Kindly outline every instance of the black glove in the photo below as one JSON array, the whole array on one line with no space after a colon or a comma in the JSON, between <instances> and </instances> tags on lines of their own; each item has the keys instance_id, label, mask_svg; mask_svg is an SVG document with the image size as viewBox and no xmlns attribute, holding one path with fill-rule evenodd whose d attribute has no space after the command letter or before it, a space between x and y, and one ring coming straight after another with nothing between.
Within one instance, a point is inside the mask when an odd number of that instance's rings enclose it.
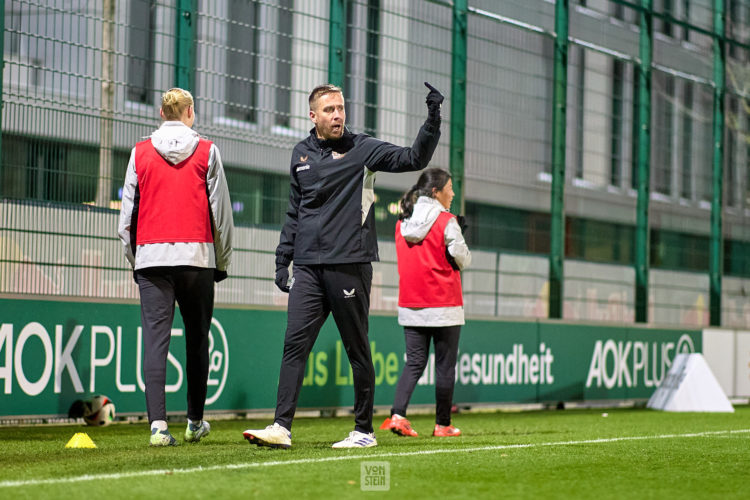
<instances>
[{"instance_id":1,"label":"black glove","mask_svg":"<svg viewBox=\"0 0 750 500\"><path fill-rule=\"evenodd\" d=\"M454 270L460 271L460 269L454 258L449 252L447 247L446 246L445 255L449 263Z\"/></svg>"},{"instance_id":2,"label":"black glove","mask_svg":"<svg viewBox=\"0 0 750 500\"><path fill-rule=\"evenodd\" d=\"M215 283L222 281L228 277L228 275L227 271L223 271L216 269L214 269L214 276L213 278Z\"/></svg>"},{"instance_id":3,"label":"black glove","mask_svg":"<svg viewBox=\"0 0 750 500\"><path fill-rule=\"evenodd\" d=\"M459 216L456 216L456 220L461 230L462 234L464 234L465 235L468 228L468 224L466 222L465 216L461 215L457 215Z\"/></svg>"},{"instance_id":4,"label":"black glove","mask_svg":"<svg viewBox=\"0 0 750 500\"><path fill-rule=\"evenodd\" d=\"M441 105L445 97L435 88L427 82L424 82L424 84L430 91L426 98L426 102L428 109L428 116L431 121L440 121L441 117L440 113Z\"/></svg>"},{"instance_id":5,"label":"black glove","mask_svg":"<svg viewBox=\"0 0 750 500\"><path fill-rule=\"evenodd\" d=\"M288 265L285 265L277 263L276 267L275 280L275 284L282 292L289 293L290 289L288 285L289 278L289 274Z\"/></svg>"}]
</instances>

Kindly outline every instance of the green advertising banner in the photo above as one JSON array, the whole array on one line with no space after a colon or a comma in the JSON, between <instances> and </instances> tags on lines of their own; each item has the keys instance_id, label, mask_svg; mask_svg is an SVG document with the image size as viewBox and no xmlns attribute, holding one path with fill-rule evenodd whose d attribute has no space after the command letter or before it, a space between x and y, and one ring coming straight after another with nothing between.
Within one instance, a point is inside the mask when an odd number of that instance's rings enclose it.
<instances>
[{"instance_id":1,"label":"green advertising banner","mask_svg":"<svg viewBox=\"0 0 750 500\"><path fill-rule=\"evenodd\" d=\"M668 371L676 353L702 352L702 331L660 329L632 326L608 327L585 326L562 324L540 323L540 342L555 354L556 360L555 383L540 391L540 399L547 399L570 401L612 399L630 399L649 398Z\"/></svg>"},{"instance_id":2,"label":"green advertising banner","mask_svg":"<svg viewBox=\"0 0 750 500\"><path fill-rule=\"evenodd\" d=\"M678 352L701 352L701 332L621 326L580 325L552 322L471 321L463 326L456 369L455 402L459 404L566 401L649 398ZM20 300L0 300L0 416L65 416L72 401L103 393L115 402L118 413L145 413L141 364L142 346L139 305ZM286 322L286 312L216 308L210 333L210 369L206 411L219 411L271 409L275 406L277 382ZM352 406L353 399L351 370L332 318L328 318L309 358L299 402L299 408L327 408ZM403 332L395 317L373 315L370 319L370 340L376 377L375 405L390 406L404 362ZM172 413L185 412L185 346L182 320L176 312L167 367L167 410ZM412 398L412 404L434 404L434 355L429 362Z\"/></svg>"}]
</instances>

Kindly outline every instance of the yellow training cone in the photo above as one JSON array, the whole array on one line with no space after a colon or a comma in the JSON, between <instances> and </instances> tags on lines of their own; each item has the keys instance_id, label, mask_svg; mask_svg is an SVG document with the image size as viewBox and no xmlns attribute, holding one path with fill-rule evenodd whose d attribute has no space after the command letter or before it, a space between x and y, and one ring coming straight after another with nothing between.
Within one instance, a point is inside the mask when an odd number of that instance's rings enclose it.
<instances>
[{"instance_id":1,"label":"yellow training cone","mask_svg":"<svg viewBox=\"0 0 750 500\"><path fill-rule=\"evenodd\" d=\"M68 442L65 447L68 448L96 448L96 446L89 436L85 433L76 433Z\"/></svg>"}]
</instances>

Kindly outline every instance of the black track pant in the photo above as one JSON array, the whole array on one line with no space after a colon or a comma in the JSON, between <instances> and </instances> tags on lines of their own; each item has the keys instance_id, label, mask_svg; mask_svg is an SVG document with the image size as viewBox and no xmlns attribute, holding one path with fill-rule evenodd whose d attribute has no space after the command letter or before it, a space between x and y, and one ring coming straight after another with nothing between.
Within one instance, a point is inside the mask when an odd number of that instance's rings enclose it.
<instances>
[{"instance_id":1,"label":"black track pant","mask_svg":"<svg viewBox=\"0 0 750 500\"><path fill-rule=\"evenodd\" d=\"M166 420L165 391L167 359L176 300L185 326L187 399L187 417L192 420L202 420L207 390L208 364L208 335L214 307L214 292L213 269L184 266L146 268L136 272L141 301L141 315L144 349L143 368L147 409L149 421Z\"/></svg>"},{"instance_id":2,"label":"black track pant","mask_svg":"<svg viewBox=\"0 0 750 500\"><path fill-rule=\"evenodd\" d=\"M436 409L436 423L440 425L451 425L451 410L455 379L455 370L460 332L460 326L450 326L448 327L404 327L407 360L397 385L395 398L391 413L406 416L406 410L418 380L422 375L428 361L431 338L435 346L435 387Z\"/></svg>"},{"instance_id":3,"label":"black track pant","mask_svg":"<svg viewBox=\"0 0 750 500\"><path fill-rule=\"evenodd\" d=\"M373 431L372 424L375 377L368 336L368 320L372 267L370 263L354 264L316 265L293 265L294 284L289 294L287 327L279 379L275 422L290 430L296 409L307 360L322 326L330 313L332 313L353 371L355 430L368 433Z\"/></svg>"}]
</instances>

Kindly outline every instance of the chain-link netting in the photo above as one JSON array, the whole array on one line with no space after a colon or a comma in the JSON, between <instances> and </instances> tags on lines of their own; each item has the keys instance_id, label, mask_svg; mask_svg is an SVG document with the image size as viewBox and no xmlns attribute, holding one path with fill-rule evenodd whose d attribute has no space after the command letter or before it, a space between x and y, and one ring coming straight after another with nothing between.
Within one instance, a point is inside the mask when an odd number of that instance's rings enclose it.
<instances>
[{"instance_id":1,"label":"chain-link netting","mask_svg":"<svg viewBox=\"0 0 750 500\"><path fill-rule=\"evenodd\" d=\"M342 46L331 43L331 3L282 0L101 0L5 0L5 15L0 198L0 294L134 300L138 293L116 237L120 192L131 147L158 127L161 92L176 85L189 86L195 97L196 130L219 146L230 187L237 233L231 277L217 286L217 303L282 307L287 298L273 286L273 255L288 200L288 164L292 146L309 133L308 92L331 77L331 56L341 59L349 128L401 145L410 145L426 115L424 80L444 92L442 138L431 165L450 169L453 155L462 157L469 242L475 263L463 276L467 312L482 316L547 317L555 43L555 3L542 0L468 2L464 80L456 81L453 4L443 0L345 0ZM650 171L649 320L657 324L708 325L711 213L714 196L715 124L723 119L723 238L722 323L733 327L750 325L750 185L748 178L750 159L750 1L725 1L726 39L718 39L724 51L726 90L722 112L716 111L714 1L655 0L652 13L626 0L581 0L568 4L567 85L565 112L565 258L563 313L564 319L634 322L634 249L639 156L647 155ZM372 309L396 310L398 279L392 237L398 198L416 174L378 175L376 212L382 259L375 267ZM454 145L451 137L454 86L465 89L465 145ZM640 52L645 18L652 24L652 65L642 69ZM640 116L643 70L649 71L650 117ZM644 122L649 126L648 144L642 144Z\"/></svg>"}]
</instances>

